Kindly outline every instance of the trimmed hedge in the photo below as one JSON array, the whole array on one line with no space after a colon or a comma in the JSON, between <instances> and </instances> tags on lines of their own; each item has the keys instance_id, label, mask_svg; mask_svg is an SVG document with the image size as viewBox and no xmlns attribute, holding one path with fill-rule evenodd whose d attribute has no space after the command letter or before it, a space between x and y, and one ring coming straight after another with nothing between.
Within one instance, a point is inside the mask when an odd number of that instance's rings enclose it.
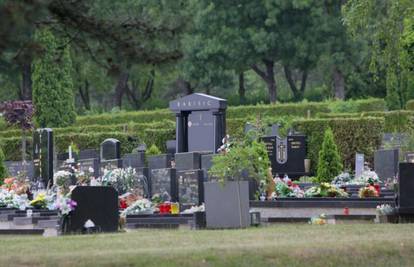
<instances>
[{"instance_id":1,"label":"trimmed hedge","mask_svg":"<svg viewBox=\"0 0 414 267\"><path fill-rule=\"evenodd\" d=\"M334 134L335 141L338 147L346 168L353 170L355 154L357 152L365 154L367 160L372 162L374 151L380 146L384 129L384 118L365 117L367 118L343 118L321 119L298 120L293 122L294 128L308 136L308 156L311 160L312 171L315 171L318 160L318 154L320 150L325 130L329 127L331 128Z\"/></svg>"},{"instance_id":2,"label":"trimmed hedge","mask_svg":"<svg viewBox=\"0 0 414 267\"><path fill-rule=\"evenodd\" d=\"M94 124L86 126L78 127L80 126L61 128L54 128L53 131L55 135L67 134L76 133L91 133L110 132L143 133L145 130L150 128L155 129L168 129L175 128L175 122L168 120L164 120L159 122L147 123L128 123L112 125L98 125ZM21 130L9 130L7 131L0 131L0 137L6 138L15 137L21 137ZM31 131L28 135L32 135Z\"/></svg>"},{"instance_id":3,"label":"trimmed hedge","mask_svg":"<svg viewBox=\"0 0 414 267\"><path fill-rule=\"evenodd\" d=\"M384 99L374 98L370 98L368 99L353 100L341 101L334 101L328 102L329 106L330 112L335 113L341 113L346 112L348 113L353 112L357 112L380 111L386 111L387 109L386 102Z\"/></svg>"},{"instance_id":4,"label":"trimmed hedge","mask_svg":"<svg viewBox=\"0 0 414 267\"><path fill-rule=\"evenodd\" d=\"M143 142L150 146L153 144L157 145L162 151L166 151L165 141L174 138L175 133L175 129L151 129L149 130L144 130L141 134L137 134L121 132L111 132L89 133L76 133L56 135L54 138L54 142L57 153L60 153L66 151L68 146L73 142L80 149L95 148L99 148L101 142L108 138L115 138L121 141L121 153L124 154L129 153L141 143ZM14 137L12 138L2 138L1 140L3 149L5 153L6 160L21 160L21 137ZM27 146L28 158L31 158L32 148L32 137L27 137Z\"/></svg>"},{"instance_id":5,"label":"trimmed hedge","mask_svg":"<svg viewBox=\"0 0 414 267\"><path fill-rule=\"evenodd\" d=\"M385 125L384 132L408 132L414 129L414 111L398 110L397 111L379 112L374 112L352 113L322 113L318 114L318 117L323 118L351 118L372 117L381 117L385 119Z\"/></svg>"}]
</instances>

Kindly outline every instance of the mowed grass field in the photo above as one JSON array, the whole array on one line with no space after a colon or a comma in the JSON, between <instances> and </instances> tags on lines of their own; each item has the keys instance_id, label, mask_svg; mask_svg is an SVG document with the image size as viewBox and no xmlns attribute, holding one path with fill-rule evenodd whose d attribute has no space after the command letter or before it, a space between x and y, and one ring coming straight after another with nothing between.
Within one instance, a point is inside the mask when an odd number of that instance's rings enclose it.
<instances>
[{"instance_id":1,"label":"mowed grass field","mask_svg":"<svg viewBox=\"0 0 414 267\"><path fill-rule=\"evenodd\" d=\"M399 225L323 225L297 225L292 224L237 230L140 230L126 233L54 237L0 236L0 266L167 266L272 266L414 266L414 225L407 224Z\"/></svg>"}]
</instances>

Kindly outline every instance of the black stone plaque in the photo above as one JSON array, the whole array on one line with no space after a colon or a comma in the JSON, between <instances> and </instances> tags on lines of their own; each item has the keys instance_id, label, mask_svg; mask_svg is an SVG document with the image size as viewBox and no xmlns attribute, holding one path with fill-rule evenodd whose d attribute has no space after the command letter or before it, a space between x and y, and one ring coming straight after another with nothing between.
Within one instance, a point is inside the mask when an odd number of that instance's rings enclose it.
<instances>
[{"instance_id":1,"label":"black stone plaque","mask_svg":"<svg viewBox=\"0 0 414 267\"><path fill-rule=\"evenodd\" d=\"M99 165L100 165L100 174L103 175L105 169L110 170L116 169L118 168L122 168L122 160L120 159L115 159L113 160L109 160L101 161Z\"/></svg>"},{"instance_id":2,"label":"black stone plaque","mask_svg":"<svg viewBox=\"0 0 414 267\"><path fill-rule=\"evenodd\" d=\"M33 180L34 176L34 165L32 161L26 161L24 166L23 161L5 161L5 164L8 170L9 177L10 176L11 176L15 177L22 174L24 172L25 172L27 177L31 180Z\"/></svg>"},{"instance_id":3,"label":"black stone plaque","mask_svg":"<svg viewBox=\"0 0 414 267\"><path fill-rule=\"evenodd\" d=\"M212 159L215 156L212 154L205 154L201 155L201 169L203 170L205 182L206 181L208 180L208 172L211 168L213 164Z\"/></svg>"},{"instance_id":4,"label":"black stone plaque","mask_svg":"<svg viewBox=\"0 0 414 267\"><path fill-rule=\"evenodd\" d=\"M374 156L374 167L375 171L378 175L381 180L385 181L389 178L395 178L398 172L399 154L399 150L397 149L391 149L389 150L381 150L375 151Z\"/></svg>"},{"instance_id":5,"label":"black stone plaque","mask_svg":"<svg viewBox=\"0 0 414 267\"><path fill-rule=\"evenodd\" d=\"M189 170L185 171L177 171L178 189L178 196L180 204L189 205L201 205L204 201L204 175L202 170Z\"/></svg>"},{"instance_id":6,"label":"black stone plaque","mask_svg":"<svg viewBox=\"0 0 414 267\"><path fill-rule=\"evenodd\" d=\"M144 167L145 168L136 168L137 176L137 187L135 191L141 196L145 198L150 198L151 196L151 181L149 173L149 169Z\"/></svg>"},{"instance_id":7,"label":"black stone plaque","mask_svg":"<svg viewBox=\"0 0 414 267\"><path fill-rule=\"evenodd\" d=\"M148 165L149 169L158 169L171 168L172 155L170 154L162 154L158 155L148 156Z\"/></svg>"},{"instance_id":8,"label":"black stone plaque","mask_svg":"<svg viewBox=\"0 0 414 267\"><path fill-rule=\"evenodd\" d=\"M194 170L201 169L201 154L197 152L186 152L184 153L176 153L175 158L176 169L179 170Z\"/></svg>"},{"instance_id":9,"label":"black stone plaque","mask_svg":"<svg viewBox=\"0 0 414 267\"><path fill-rule=\"evenodd\" d=\"M42 128L34 131L33 136L33 151L34 173L35 179L41 179L45 186L53 184L53 133L52 129L48 128Z\"/></svg>"},{"instance_id":10,"label":"black stone plaque","mask_svg":"<svg viewBox=\"0 0 414 267\"><path fill-rule=\"evenodd\" d=\"M208 151L212 151L216 152L221 145L221 141L225 135L225 112L227 105L227 101L223 99L199 93L195 93L170 102L170 109L176 113L176 152Z\"/></svg>"},{"instance_id":11,"label":"black stone plaque","mask_svg":"<svg viewBox=\"0 0 414 267\"><path fill-rule=\"evenodd\" d=\"M174 169L164 168L166 169L154 169L150 170L151 184L151 195L153 196L157 194L162 197L165 202L169 200L174 202L178 201L178 194L177 190L178 188L176 176L176 170Z\"/></svg>"},{"instance_id":12,"label":"black stone plaque","mask_svg":"<svg viewBox=\"0 0 414 267\"><path fill-rule=\"evenodd\" d=\"M86 150L81 150L79 153L79 158L80 160L87 159L92 159L99 158L99 151L95 149L84 149Z\"/></svg>"},{"instance_id":13,"label":"black stone plaque","mask_svg":"<svg viewBox=\"0 0 414 267\"><path fill-rule=\"evenodd\" d=\"M397 205L400 213L407 214L414 214L414 193L413 195L414 189L414 163L399 163L399 175L398 192Z\"/></svg>"},{"instance_id":14,"label":"black stone plaque","mask_svg":"<svg viewBox=\"0 0 414 267\"><path fill-rule=\"evenodd\" d=\"M89 173L89 169L92 168L93 170L93 174L95 178L99 177L100 169L99 159L97 158L92 158L88 159L83 159L78 161L80 171L88 171Z\"/></svg>"},{"instance_id":15,"label":"black stone plaque","mask_svg":"<svg viewBox=\"0 0 414 267\"><path fill-rule=\"evenodd\" d=\"M85 231L84 226L86 221L90 220L95 224L96 230L103 232L114 232L118 230L119 217L118 202L118 194L115 189L111 187L92 186L78 186L72 191L71 196L72 199L77 202L77 206L70 216L70 222L68 226L68 232L81 232Z\"/></svg>"},{"instance_id":16,"label":"black stone plaque","mask_svg":"<svg viewBox=\"0 0 414 267\"><path fill-rule=\"evenodd\" d=\"M120 154L120 141L116 139L110 138L105 140L101 143L100 157L102 161L105 160L109 160L118 159L121 157Z\"/></svg>"},{"instance_id":17,"label":"black stone plaque","mask_svg":"<svg viewBox=\"0 0 414 267\"><path fill-rule=\"evenodd\" d=\"M140 168L145 167L145 152L136 152L138 153L133 153L124 155L122 158L122 163L124 168L129 167L136 168Z\"/></svg>"},{"instance_id":18,"label":"black stone plaque","mask_svg":"<svg viewBox=\"0 0 414 267\"><path fill-rule=\"evenodd\" d=\"M290 135L285 138L280 138L277 136L270 136L262 137L262 140L266 145L267 150L272 169L273 174L286 174L293 178L296 178L307 174L305 171L305 162L307 151L306 136L302 135Z\"/></svg>"}]
</instances>

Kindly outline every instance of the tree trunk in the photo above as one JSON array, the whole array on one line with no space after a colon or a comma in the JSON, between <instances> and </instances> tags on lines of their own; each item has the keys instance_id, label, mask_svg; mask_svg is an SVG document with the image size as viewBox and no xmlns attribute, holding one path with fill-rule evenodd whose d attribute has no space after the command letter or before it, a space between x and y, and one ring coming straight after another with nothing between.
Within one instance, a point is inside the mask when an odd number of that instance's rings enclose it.
<instances>
[{"instance_id":1,"label":"tree trunk","mask_svg":"<svg viewBox=\"0 0 414 267\"><path fill-rule=\"evenodd\" d=\"M289 66L285 65L284 68L285 76L293 94L294 100L295 101L299 101L303 100L306 84L308 74L308 70L304 70L302 73L301 84L299 89L297 88L296 83L293 77L292 72Z\"/></svg>"},{"instance_id":2,"label":"tree trunk","mask_svg":"<svg viewBox=\"0 0 414 267\"><path fill-rule=\"evenodd\" d=\"M245 91L245 87L244 72L240 72L238 76L239 80L239 90L238 88L239 98L240 104L245 104L246 102Z\"/></svg>"},{"instance_id":3,"label":"tree trunk","mask_svg":"<svg viewBox=\"0 0 414 267\"><path fill-rule=\"evenodd\" d=\"M27 63L25 63L21 65L22 71L22 79L20 97L23 100L32 100L32 87L31 68L31 62Z\"/></svg>"},{"instance_id":4,"label":"tree trunk","mask_svg":"<svg viewBox=\"0 0 414 267\"><path fill-rule=\"evenodd\" d=\"M81 97L82 101L84 104L86 110L90 110L90 104L89 87L89 83L87 79L85 79L84 84L84 88L81 86L80 85L78 89Z\"/></svg>"},{"instance_id":5,"label":"tree trunk","mask_svg":"<svg viewBox=\"0 0 414 267\"><path fill-rule=\"evenodd\" d=\"M337 99L344 100L345 98L345 84L344 77L340 70L335 66L334 65L333 72L333 81L335 98Z\"/></svg>"},{"instance_id":6,"label":"tree trunk","mask_svg":"<svg viewBox=\"0 0 414 267\"><path fill-rule=\"evenodd\" d=\"M274 75L275 75L274 70L274 61L264 59L262 60L265 66L265 70L261 70L256 64L252 65L252 69L265 81L268 88L269 97L270 103L275 103L277 99L277 90L276 81Z\"/></svg>"},{"instance_id":7,"label":"tree trunk","mask_svg":"<svg viewBox=\"0 0 414 267\"><path fill-rule=\"evenodd\" d=\"M127 83L126 90L125 91L128 97L129 102L134 105L135 109L139 110L143 103L147 101L151 96L153 91L155 75L155 70L151 70L150 72L150 76L147 81L145 87L143 91L140 90L139 86L139 82L132 82L131 84L131 88L130 88Z\"/></svg>"},{"instance_id":8,"label":"tree trunk","mask_svg":"<svg viewBox=\"0 0 414 267\"><path fill-rule=\"evenodd\" d=\"M121 110L122 106L122 99L126 89L129 77L129 73L125 71L124 71L120 73L119 76L117 84L115 88L115 105L119 107Z\"/></svg>"}]
</instances>

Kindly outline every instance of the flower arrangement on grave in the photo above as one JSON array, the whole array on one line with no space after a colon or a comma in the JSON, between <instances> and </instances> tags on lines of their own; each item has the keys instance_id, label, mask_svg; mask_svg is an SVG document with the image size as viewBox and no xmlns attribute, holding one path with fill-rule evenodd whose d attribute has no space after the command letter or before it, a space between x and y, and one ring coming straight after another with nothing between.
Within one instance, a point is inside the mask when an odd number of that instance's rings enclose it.
<instances>
[{"instance_id":1,"label":"flower arrangement on grave","mask_svg":"<svg viewBox=\"0 0 414 267\"><path fill-rule=\"evenodd\" d=\"M13 191L11 191L4 189L0 189L0 207L13 208L15 208L21 210L25 210L28 205L29 207L29 203L28 198L26 194L17 194Z\"/></svg>"},{"instance_id":2,"label":"flower arrangement on grave","mask_svg":"<svg viewBox=\"0 0 414 267\"><path fill-rule=\"evenodd\" d=\"M310 219L309 224L316 225L323 225L327 224L327 222L325 214L321 214L321 215L313 217Z\"/></svg>"},{"instance_id":3,"label":"flower arrangement on grave","mask_svg":"<svg viewBox=\"0 0 414 267\"><path fill-rule=\"evenodd\" d=\"M75 209L77 205L76 201L72 200L69 194L67 195L58 195L55 200L54 207L55 209L59 210L61 215L64 216L68 216L71 211L75 210Z\"/></svg>"},{"instance_id":4,"label":"flower arrangement on grave","mask_svg":"<svg viewBox=\"0 0 414 267\"><path fill-rule=\"evenodd\" d=\"M142 199L143 198L137 195L132 193L128 192L120 196L119 197L119 208L121 209L125 209L131 205L133 203L140 199Z\"/></svg>"},{"instance_id":5,"label":"flower arrangement on grave","mask_svg":"<svg viewBox=\"0 0 414 267\"><path fill-rule=\"evenodd\" d=\"M379 195L379 194L376 188L372 185L366 185L366 186L359 189L359 193L358 194L360 198L378 197Z\"/></svg>"},{"instance_id":6,"label":"flower arrangement on grave","mask_svg":"<svg viewBox=\"0 0 414 267\"><path fill-rule=\"evenodd\" d=\"M73 173L70 172L65 170L60 170L62 171L59 171L54 174L54 181L55 185L57 185L62 194L66 194L69 193L70 189L71 184L72 186L72 181Z\"/></svg>"},{"instance_id":7,"label":"flower arrangement on grave","mask_svg":"<svg viewBox=\"0 0 414 267\"><path fill-rule=\"evenodd\" d=\"M192 207L181 212L183 214L192 214L198 212L205 212L205 207L204 202L202 205L196 206L192 206Z\"/></svg>"},{"instance_id":8,"label":"flower arrangement on grave","mask_svg":"<svg viewBox=\"0 0 414 267\"><path fill-rule=\"evenodd\" d=\"M276 178L274 179L275 185L275 191L273 195L272 194L272 198L283 197L295 197L300 198L304 197L304 191L300 188L298 184L292 182L289 178L285 179Z\"/></svg>"},{"instance_id":9,"label":"flower arrangement on grave","mask_svg":"<svg viewBox=\"0 0 414 267\"><path fill-rule=\"evenodd\" d=\"M320 184L312 187L305 191L305 197L348 197L349 195L343 190L339 188L328 183L322 183Z\"/></svg>"},{"instance_id":10,"label":"flower arrangement on grave","mask_svg":"<svg viewBox=\"0 0 414 267\"><path fill-rule=\"evenodd\" d=\"M155 205L150 200L146 199L139 199L141 200L137 200L134 202L128 207L122 211L121 216L126 217L124 216L131 215L146 214L150 214L154 213L155 209Z\"/></svg>"},{"instance_id":11,"label":"flower arrangement on grave","mask_svg":"<svg viewBox=\"0 0 414 267\"><path fill-rule=\"evenodd\" d=\"M102 185L107 186L112 186L117 190L119 194L123 194L132 190L137 186L136 172L134 168L129 167L127 168L119 168L111 170L104 170L104 174L101 179Z\"/></svg>"},{"instance_id":12,"label":"flower arrangement on grave","mask_svg":"<svg viewBox=\"0 0 414 267\"><path fill-rule=\"evenodd\" d=\"M28 191L29 187L29 183L25 182L23 179L19 179L14 177L9 177L4 180L4 183L1 188L8 191L13 191L15 194L20 195L24 194Z\"/></svg>"},{"instance_id":13,"label":"flower arrangement on grave","mask_svg":"<svg viewBox=\"0 0 414 267\"><path fill-rule=\"evenodd\" d=\"M87 169L89 170L80 170L78 165L78 167L74 173L77 181L77 185L86 186L86 185L90 185L92 180L95 180L94 173L94 169L91 167Z\"/></svg>"},{"instance_id":14,"label":"flower arrangement on grave","mask_svg":"<svg viewBox=\"0 0 414 267\"><path fill-rule=\"evenodd\" d=\"M49 194L46 193L48 192L40 192L36 194L35 198L31 201L29 203L30 206L37 209L54 209L54 204L53 195Z\"/></svg>"},{"instance_id":15,"label":"flower arrangement on grave","mask_svg":"<svg viewBox=\"0 0 414 267\"><path fill-rule=\"evenodd\" d=\"M379 184L380 182L379 178L376 172L371 170L367 168L362 172L361 176L358 177L352 180L352 184L355 184L364 185L368 183L371 184Z\"/></svg>"},{"instance_id":16,"label":"flower arrangement on grave","mask_svg":"<svg viewBox=\"0 0 414 267\"><path fill-rule=\"evenodd\" d=\"M352 184L353 178L350 174L351 173L346 172L342 172L334 178L331 183L331 184L339 186L343 186L345 185Z\"/></svg>"},{"instance_id":17,"label":"flower arrangement on grave","mask_svg":"<svg viewBox=\"0 0 414 267\"><path fill-rule=\"evenodd\" d=\"M377 214L382 215L391 215L395 214L395 208L388 204L381 204L376 207L376 210Z\"/></svg>"}]
</instances>

